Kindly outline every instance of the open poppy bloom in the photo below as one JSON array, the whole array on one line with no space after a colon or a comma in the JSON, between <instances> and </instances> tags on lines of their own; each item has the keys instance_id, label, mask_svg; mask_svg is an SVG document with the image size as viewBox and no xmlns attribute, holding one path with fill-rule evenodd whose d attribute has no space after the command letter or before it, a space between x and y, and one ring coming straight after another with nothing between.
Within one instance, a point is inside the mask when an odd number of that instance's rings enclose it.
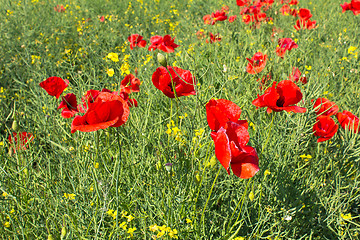
<instances>
[{"instance_id":1,"label":"open poppy bloom","mask_svg":"<svg viewBox=\"0 0 360 240\"><path fill-rule=\"evenodd\" d=\"M314 135L319 137L321 138L318 138L317 142L321 142L326 141L330 139L334 136L338 129L338 126L333 119L329 116L319 116L318 118L317 116L317 121L313 127L313 129Z\"/></svg>"},{"instance_id":2,"label":"open poppy bloom","mask_svg":"<svg viewBox=\"0 0 360 240\"><path fill-rule=\"evenodd\" d=\"M325 98L318 98L315 102L314 107L315 111L318 116L320 115L331 116L337 114L337 113L339 110L338 106L333 102L332 102Z\"/></svg>"},{"instance_id":3,"label":"open poppy bloom","mask_svg":"<svg viewBox=\"0 0 360 240\"><path fill-rule=\"evenodd\" d=\"M88 105L88 108L86 112L83 116L76 116L73 120L71 127L71 134L77 131L88 132L96 131L100 129L104 129L110 127L119 127L127 121L129 114L129 109L128 105L125 100L121 97L117 95L107 92L100 92L96 97L94 101Z\"/></svg>"},{"instance_id":4,"label":"open poppy bloom","mask_svg":"<svg viewBox=\"0 0 360 240\"><path fill-rule=\"evenodd\" d=\"M258 164L259 160L256 150L252 147L247 145L249 138L249 134L247 130L247 123L241 124L229 121L225 127L221 127L218 131L210 133L215 145L215 154L218 159L223 167L227 170L228 174L230 174L230 165L234 175L235 175L241 178L246 179L253 177L259 170Z\"/></svg>"},{"instance_id":5,"label":"open poppy bloom","mask_svg":"<svg viewBox=\"0 0 360 240\"><path fill-rule=\"evenodd\" d=\"M167 70L165 67L158 67L152 76L152 81L155 87L163 92L167 97L171 98L175 98L176 93L176 97L187 96L196 94L194 87L196 83L190 71L186 70L176 67L167 66ZM172 75L170 77L169 71Z\"/></svg>"},{"instance_id":6,"label":"open poppy bloom","mask_svg":"<svg viewBox=\"0 0 360 240\"><path fill-rule=\"evenodd\" d=\"M128 41L130 42L130 47L131 51L134 47L138 46L136 47L144 48L146 46L147 42L147 41L142 39L144 38L140 35L138 34L133 34L128 37Z\"/></svg>"},{"instance_id":7,"label":"open poppy bloom","mask_svg":"<svg viewBox=\"0 0 360 240\"><path fill-rule=\"evenodd\" d=\"M22 150L20 149L26 150L27 144L28 143L29 143L34 139L33 134L25 132L13 132L13 136L9 135L8 140L10 144L11 148L13 148L14 152L16 150Z\"/></svg>"},{"instance_id":8,"label":"open poppy bloom","mask_svg":"<svg viewBox=\"0 0 360 240\"><path fill-rule=\"evenodd\" d=\"M79 113L77 106L77 101L76 97L73 93L69 93L62 97L62 101L58 107L57 109L59 109L63 108L61 114L63 118L70 118L74 116L78 111Z\"/></svg>"},{"instance_id":9,"label":"open poppy bloom","mask_svg":"<svg viewBox=\"0 0 360 240\"><path fill-rule=\"evenodd\" d=\"M229 17L229 21L230 23L234 22L237 18L237 15L234 15Z\"/></svg>"},{"instance_id":10,"label":"open poppy bloom","mask_svg":"<svg viewBox=\"0 0 360 240\"><path fill-rule=\"evenodd\" d=\"M360 0L353 0L349 3L346 3L345 1L345 3L341 5L340 3L340 5L342 8L342 12L348 11L352 11L354 15L356 15L360 14Z\"/></svg>"},{"instance_id":11,"label":"open poppy bloom","mask_svg":"<svg viewBox=\"0 0 360 240\"><path fill-rule=\"evenodd\" d=\"M246 58L249 62L249 63L246 68L246 71L250 74L255 74L259 73L265 68L267 59L267 55L260 52L258 52L254 54L254 55L251 59L247 58Z\"/></svg>"},{"instance_id":12,"label":"open poppy bloom","mask_svg":"<svg viewBox=\"0 0 360 240\"><path fill-rule=\"evenodd\" d=\"M310 30L316 28L316 21L311 21L310 19L306 21L297 20L296 25L294 25L295 30L306 29Z\"/></svg>"},{"instance_id":13,"label":"open poppy bloom","mask_svg":"<svg viewBox=\"0 0 360 240\"><path fill-rule=\"evenodd\" d=\"M289 76L289 80L294 81L292 82L296 82L300 81L304 84L308 83L307 82L307 78L305 77L301 77L301 73L299 69L297 67L293 67L292 73Z\"/></svg>"},{"instance_id":14,"label":"open poppy bloom","mask_svg":"<svg viewBox=\"0 0 360 240\"><path fill-rule=\"evenodd\" d=\"M156 35L158 36L152 36L150 39L151 45L150 45L148 50L151 51L157 49L161 50L168 53L173 52L174 52L175 47L176 48L180 46L174 43L174 37L172 40L170 35L166 35L163 37Z\"/></svg>"},{"instance_id":15,"label":"open poppy bloom","mask_svg":"<svg viewBox=\"0 0 360 240\"><path fill-rule=\"evenodd\" d=\"M216 41L220 42L221 41L221 37L220 39L219 34L215 34L215 35L210 32L209 35L210 37L210 43L212 43L216 42ZM208 44L209 42L208 40L207 40L206 41Z\"/></svg>"},{"instance_id":16,"label":"open poppy bloom","mask_svg":"<svg viewBox=\"0 0 360 240\"><path fill-rule=\"evenodd\" d=\"M290 38L281 38L283 39L279 39L278 42L279 47L276 48L276 53L279 57L284 58L286 51L291 51L289 50L298 48L298 45Z\"/></svg>"},{"instance_id":17,"label":"open poppy bloom","mask_svg":"<svg viewBox=\"0 0 360 240\"><path fill-rule=\"evenodd\" d=\"M349 128L347 129L352 130L356 133L359 133L359 118L349 111L345 111L345 110L342 112L338 112L337 115L336 115L339 122L343 129Z\"/></svg>"},{"instance_id":18,"label":"open poppy bloom","mask_svg":"<svg viewBox=\"0 0 360 240\"><path fill-rule=\"evenodd\" d=\"M305 8L300 8L298 13L298 17L299 17L301 21L306 21L312 17L312 15L310 10Z\"/></svg>"},{"instance_id":19,"label":"open poppy bloom","mask_svg":"<svg viewBox=\"0 0 360 240\"><path fill-rule=\"evenodd\" d=\"M140 80L133 75L132 74L128 74L121 82L121 83L120 87L121 91L127 92L129 94L132 92L138 92L140 91L139 87L141 83Z\"/></svg>"},{"instance_id":20,"label":"open poppy bloom","mask_svg":"<svg viewBox=\"0 0 360 240\"><path fill-rule=\"evenodd\" d=\"M227 122L231 121L232 122L236 122L239 120L241 113L241 108L239 107L234 103L229 100L223 99L211 99L206 105L207 121L209 126L211 130L215 131L219 131L220 127L225 127ZM244 121L239 123L244 124ZM247 125L247 121L245 121L246 123Z\"/></svg>"},{"instance_id":21,"label":"open poppy bloom","mask_svg":"<svg viewBox=\"0 0 360 240\"><path fill-rule=\"evenodd\" d=\"M54 10L57 12L61 12L59 13L65 12L65 9L63 5L58 5L54 7Z\"/></svg>"},{"instance_id":22,"label":"open poppy bloom","mask_svg":"<svg viewBox=\"0 0 360 240\"><path fill-rule=\"evenodd\" d=\"M59 77L53 76L55 77L50 77L48 78L44 81L39 84L40 86L41 87L46 90L46 91L50 96L54 96L58 99L59 97L67 86L68 86L69 82L67 79L64 80Z\"/></svg>"},{"instance_id":23,"label":"open poppy bloom","mask_svg":"<svg viewBox=\"0 0 360 240\"><path fill-rule=\"evenodd\" d=\"M253 100L252 104L257 107L267 107L267 113L271 113L272 111L279 112L284 110L288 112L302 113L306 112L306 108L295 106L302 98L302 94L300 88L296 84L289 80L284 80L279 82L276 87L276 81L274 81L272 87L268 88L262 96L258 95L257 99Z\"/></svg>"}]
</instances>

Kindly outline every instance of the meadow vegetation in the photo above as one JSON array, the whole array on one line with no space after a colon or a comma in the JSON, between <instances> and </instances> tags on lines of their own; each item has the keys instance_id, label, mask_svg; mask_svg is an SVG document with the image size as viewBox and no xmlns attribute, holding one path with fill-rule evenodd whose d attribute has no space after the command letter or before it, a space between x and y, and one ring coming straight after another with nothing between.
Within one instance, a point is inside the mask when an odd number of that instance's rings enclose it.
<instances>
[{"instance_id":1,"label":"meadow vegetation","mask_svg":"<svg viewBox=\"0 0 360 240\"><path fill-rule=\"evenodd\" d=\"M360 139L355 120L343 128L335 112L349 111L360 117L360 77L360 16L339 6L345 1L308 0L290 1L266 1L258 8L267 15L254 18L254 6L245 11L241 3L253 1L195 0L133 0L129 1L81 0L46 1L41 0L10 0L1 2L0 44L0 239L248 239L358 239L360 232ZM230 138L229 125L210 128L208 102L227 99L241 108L241 120L245 120L249 137L244 145L256 151L251 153L253 168L251 174L238 176L232 155L230 175L219 161L225 150L215 150L215 136ZM73 92L79 105L85 93L90 89L123 92L130 99L125 100L111 93L100 93L103 99L110 98L130 113L119 123L118 118L101 129L84 126L81 110L69 109L70 118L65 118L59 105L65 95ZM274 84L284 80L292 81L292 89L278 90L277 97L297 90L297 109L283 105L271 106L258 100ZM69 80L58 98L50 95L38 84L53 76ZM172 75L169 89L162 92L154 84L155 71L161 86L162 77L178 68ZM301 22L300 9L309 9L312 15L310 24ZM317 99L332 101L322 112L313 106ZM169 69L157 70L161 65L157 59L158 52L165 56ZM172 91L175 84L184 84L185 75L194 77L182 87L192 89ZM146 42L136 43L131 43L128 38L133 34L140 34ZM156 45L149 51L155 36L162 36L167 45ZM324 126L313 126L322 120L333 127L330 134ZM141 82L123 83L123 79L130 74ZM82 105L84 112L93 105L91 98ZM266 60L257 58L248 66L257 52L266 55ZM294 67L301 72L295 80ZM331 107L332 114L323 113ZM248 73L256 65L254 72Z\"/></svg>"}]
</instances>

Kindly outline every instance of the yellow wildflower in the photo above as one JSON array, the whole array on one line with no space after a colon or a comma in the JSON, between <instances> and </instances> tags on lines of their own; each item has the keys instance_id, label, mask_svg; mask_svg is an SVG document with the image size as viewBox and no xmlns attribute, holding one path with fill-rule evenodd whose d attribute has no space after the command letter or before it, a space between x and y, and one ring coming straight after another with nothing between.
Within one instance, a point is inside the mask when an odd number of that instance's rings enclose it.
<instances>
[{"instance_id":1,"label":"yellow wildflower","mask_svg":"<svg viewBox=\"0 0 360 240\"><path fill-rule=\"evenodd\" d=\"M108 58L112 61L115 62L119 62L118 54L116 53L111 52L111 53L108 54L107 57Z\"/></svg>"},{"instance_id":2,"label":"yellow wildflower","mask_svg":"<svg viewBox=\"0 0 360 240\"><path fill-rule=\"evenodd\" d=\"M64 193L64 197L70 200L75 200L75 198L76 194L70 194Z\"/></svg>"},{"instance_id":3,"label":"yellow wildflower","mask_svg":"<svg viewBox=\"0 0 360 240\"><path fill-rule=\"evenodd\" d=\"M111 77L114 75L114 69L112 68L108 69L107 68L106 72L110 78Z\"/></svg>"},{"instance_id":4,"label":"yellow wildflower","mask_svg":"<svg viewBox=\"0 0 360 240\"><path fill-rule=\"evenodd\" d=\"M133 234L136 229L135 227L133 228L129 228L127 232L129 234L130 234L131 237L133 237Z\"/></svg>"}]
</instances>

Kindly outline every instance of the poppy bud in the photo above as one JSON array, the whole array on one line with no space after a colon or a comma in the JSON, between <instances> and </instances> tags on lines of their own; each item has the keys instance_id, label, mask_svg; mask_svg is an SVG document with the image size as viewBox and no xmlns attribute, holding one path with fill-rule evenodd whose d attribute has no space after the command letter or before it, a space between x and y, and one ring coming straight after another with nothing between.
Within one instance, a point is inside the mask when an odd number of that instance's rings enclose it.
<instances>
[{"instance_id":1,"label":"poppy bud","mask_svg":"<svg viewBox=\"0 0 360 240\"><path fill-rule=\"evenodd\" d=\"M53 236L50 234L49 233L47 240L54 240Z\"/></svg>"},{"instance_id":2,"label":"poppy bud","mask_svg":"<svg viewBox=\"0 0 360 240\"><path fill-rule=\"evenodd\" d=\"M14 120L12 124L12 129L16 132L20 131L19 130L19 126L17 120Z\"/></svg>"},{"instance_id":3,"label":"poppy bud","mask_svg":"<svg viewBox=\"0 0 360 240\"><path fill-rule=\"evenodd\" d=\"M167 61L165 56L160 53L157 54L157 59L161 66L166 67L167 67Z\"/></svg>"},{"instance_id":4,"label":"poppy bud","mask_svg":"<svg viewBox=\"0 0 360 240\"><path fill-rule=\"evenodd\" d=\"M172 170L172 163L166 163L165 165L165 169L170 173Z\"/></svg>"}]
</instances>

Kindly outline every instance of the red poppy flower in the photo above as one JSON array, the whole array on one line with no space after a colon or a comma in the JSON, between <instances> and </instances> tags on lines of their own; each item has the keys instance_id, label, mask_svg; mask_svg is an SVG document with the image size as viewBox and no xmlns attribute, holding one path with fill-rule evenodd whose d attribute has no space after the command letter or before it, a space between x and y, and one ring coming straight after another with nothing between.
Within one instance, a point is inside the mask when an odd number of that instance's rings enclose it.
<instances>
[{"instance_id":1,"label":"red poppy flower","mask_svg":"<svg viewBox=\"0 0 360 240\"><path fill-rule=\"evenodd\" d=\"M289 5L286 4L284 5L280 8L280 13L281 11L282 15L285 15L290 14L291 10L289 6Z\"/></svg>"},{"instance_id":2,"label":"red poppy flower","mask_svg":"<svg viewBox=\"0 0 360 240\"><path fill-rule=\"evenodd\" d=\"M132 92L138 92L140 91L139 87L141 83L140 80L133 75L132 74L128 74L121 82L121 86L120 87L121 91L124 91L128 93L129 95Z\"/></svg>"},{"instance_id":3,"label":"red poppy flower","mask_svg":"<svg viewBox=\"0 0 360 240\"><path fill-rule=\"evenodd\" d=\"M276 48L276 53L279 57L283 58L285 55L286 51L291 51L289 50L298 48L298 45L290 38L281 38L283 39L279 39L278 42L279 47Z\"/></svg>"},{"instance_id":4,"label":"red poppy flower","mask_svg":"<svg viewBox=\"0 0 360 240\"><path fill-rule=\"evenodd\" d=\"M62 117L65 118L70 118L74 116L78 111L79 113L77 106L77 101L76 97L73 93L69 93L62 97L62 101L60 104L57 109L59 109L64 108L61 113Z\"/></svg>"},{"instance_id":5,"label":"red poppy flower","mask_svg":"<svg viewBox=\"0 0 360 240\"><path fill-rule=\"evenodd\" d=\"M8 140L11 147L15 152L15 150L19 150L21 149L26 150L28 141L29 143L34 139L33 134L25 132L13 132L13 136L9 135Z\"/></svg>"},{"instance_id":6,"label":"red poppy flower","mask_svg":"<svg viewBox=\"0 0 360 240\"><path fill-rule=\"evenodd\" d=\"M58 5L54 7L54 10L57 12L61 12L59 13L65 12L65 9L63 5Z\"/></svg>"},{"instance_id":7,"label":"red poppy flower","mask_svg":"<svg viewBox=\"0 0 360 240\"><path fill-rule=\"evenodd\" d=\"M297 20L296 25L294 25L295 30L306 29L310 30L316 28L316 21L311 21L310 19L306 21L303 21Z\"/></svg>"},{"instance_id":8,"label":"red poppy flower","mask_svg":"<svg viewBox=\"0 0 360 240\"><path fill-rule=\"evenodd\" d=\"M340 3L340 5L342 8L342 12L348 11L348 10L352 11L354 15L356 15L360 14L360 0L352 0L351 3L347 3L345 2L342 6Z\"/></svg>"},{"instance_id":9,"label":"red poppy flower","mask_svg":"<svg viewBox=\"0 0 360 240\"><path fill-rule=\"evenodd\" d=\"M299 17L301 21L306 21L312 17L311 11L308 9L304 8L300 8L298 14Z\"/></svg>"},{"instance_id":10,"label":"red poppy flower","mask_svg":"<svg viewBox=\"0 0 360 240\"><path fill-rule=\"evenodd\" d=\"M307 82L307 78L305 77L301 77L301 73L299 69L297 67L293 67L292 73L289 76L289 80L293 81L294 82L298 82L299 80L304 84L308 83Z\"/></svg>"},{"instance_id":11,"label":"red poppy flower","mask_svg":"<svg viewBox=\"0 0 360 240\"><path fill-rule=\"evenodd\" d=\"M295 106L302 98L302 94L300 88L296 84L289 80L284 80L279 82L277 86L274 80L272 87L268 88L262 96L258 95L258 98L251 103L257 107L267 107L267 112L270 113L273 111L278 112L284 110L288 112L302 113L306 112L306 108Z\"/></svg>"},{"instance_id":12,"label":"red poppy flower","mask_svg":"<svg viewBox=\"0 0 360 240\"><path fill-rule=\"evenodd\" d=\"M236 0L237 5L241 7L249 4L250 1L248 0Z\"/></svg>"},{"instance_id":13,"label":"red poppy flower","mask_svg":"<svg viewBox=\"0 0 360 240\"><path fill-rule=\"evenodd\" d=\"M289 3L289 5L297 5L299 3L298 0L291 0Z\"/></svg>"},{"instance_id":14,"label":"red poppy flower","mask_svg":"<svg viewBox=\"0 0 360 240\"><path fill-rule=\"evenodd\" d=\"M104 129L110 127L119 127L127 121L129 114L129 109L128 105L124 99L117 95L111 93L105 92L100 92L96 98L94 102L89 105L85 115L81 116L76 116L73 121L71 127L71 134L78 130L84 132L89 132L96 131L100 129Z\"/></svg>"},{"instance_id":15,"label":"red poppy flower","mask_svg":"<svg viewBox=\"0 0 360 240\"><path fill-rule=\"evenodd\" d=\"M250 14L244 14L242 18L242 20L245 24L249 24L250 22L254 21L254 17L249 15Z\"/></svg>"},{"instance_id":16,"label":"red poppy flower","mask_svg":"<svg viewBox=\"0 0 360 240\"><path fill-rule=\"evenodd\" d=\"M196 35L198 39L202 39L205 38L205 34L204 30L199 30L196 34Z\"/></svg>"},{"instance_id":17,"label":"red poppy flower","mask_svg":"<svg viewBox=\"0 0 360 240\"><path fill-rule=\"evenodd\" d=\"M237 15L234 15L229 17L229 21L230 23L234 22L237 18Z\"/></svg>"},{"instance_id":18,"label":"red poppy flower","mask_svg":"<svg viewBox=\"0 0 360 240\"><path fill-rule=\"evenodd\" d=\"M271 72L269 73L265 76L264 76L261 78L257 79L257 82L259 82L259 87L262 92L264 86L270 81L271 81L272 77L272 73Z\"/></svg>"},{"instance_id":19,"label":"red poppy flower","mask_svg":"<svg viewBox=\"0 0 360 240\"><path fill-rule=\"evenodd\" d=\"M174 41L175 38L171 39L171 36L169 35L165 35L164 37L158 36L154 36L150 38L151 45L149 47L149 51L151 51L157 49L161 50L165 52L174 52L174 49L178 47L180 45L175 44Z\"/></svg>"},{"instance_id":20,"label":"red poppy flower","mask_svg":"<svg viewBox=\"0 0 360 240\"><path fill-rule=\"evenodd\" d=\"M54 96L58 99L59 97L67 86L68 86L69 82L67 79L64 80L59 77L53 76L55 77L50 77L48 78L44 81L39 84L40 86L41 87L46 90L46 91L50 96Z\"/></svg>"},{"instance_id":21,"label":"red poppy flower","mask_svg":"<svg viewBox=\"0 0 360 240\"><path fill-rule=\"evenodd\" d=\"M227 122L226 127L222 127L216 132L212 132L211 136L215 144L215 154L218 159L223 167L227 170L228 174L230 174L230 165L234 175L245 179L253 177L259 170L258 163L259 159L257 154L255 148L247 145L249 138L249 134L247 130L247 124L242 124L231 122Z\"/></svg>"},{"instance_id":22,"label":"red poppy flower","mask_svg":"<svg viewBox=\"0 0 360 240\"><path fill-rule=\"evenodd\" d=\"M212 15L206 15L204 16L203 17L204 24L213 25L215 24L215 20L214 22L211 16Z\"/></svg>"},{"instance_id":23,"label":"red poppy flower","mask_svg":"<svg viewBox=\"0 0 360 240\"><path fill-rule=\"evenodd\" d=\"M232 122L236 122L243 124L245 123L243 121L239 122L238 121L241 114L241 108L239 107L234 103L230 101L225 99L221 99L215 100L216 99L211 99L206 105L207 121L209 126L211 130L215 131L219 131L220 127L225 127L227 122L231 121ZM247 121L245 121L246 123L247 124Z\"/></svg>"},{"instance_id":24,"label":"red poppy flower","mask_svg":"<svg viewBox=\"0 0 360 240\"><path fill-rule=\"evenodd\" d=\"M177 97L192 95L196 94L194 87L195 81L190 71L186 70L176 67L167 66L167 70L165 67L160 67L156 69L152 76L152 81L155 87L163 92L167 97L171 98L175 98L175 93ZM174 89L176 90L174 94Z\"/></svg>"},{"instance_id":25,"label":"red poppy flower","mask_svg":"<svg viewBox=\"0 0 360 240\"><path fill-rule=\"evenodd\" d=\"M130 42L130 47L131 51L134 47L138 46L136 47L144 48L146 46L147 42L148 41L143 40L143 37L141 35L137 34L133 34L128 37L128 41Z\"/></svg>"},{"instance_id":26,"label":"red poppy flower","mask_svg":"<svg viewBox=\"0 0 360 240\"><path fill-rule=\"evenodd\" d=\"M221 12L225 12L227 14L228 13L230 8L228 8L230 7L226 5L221 8Z\"/></svg>"},{"instance_id":27,"label":"red poppy flower","mask_svg":"<svg viewBox=\"0 0 360 240\"><path fill-rule=\"evenodd\" d=\"M210 43L213 43L218 41L219 43L221 41L221 37L220 39L219 34L215 34L215 35L210 32L209 33L210 39ZM206 40L207 43L209 43L209 40Z\"/></svg>"},{"instance_id":28,"label":"red poppy flower","mask_svg":"<svg viewBox=\"0 0 360 240\"><path fill-rule=\"evenodd\" d=\"M314 107L316 114L319 115L331 116L336 114L339 110L338 106L333 102L332 102L325 98L318 98L315 102Z\"/></svg>"},{"instance_id":29,"label":"red poppy flower","mask_svg":"<svg viewBox=\"0 0 360 240\"><path fill-rule=\"evenodd\" d=\"M248 63L246 70L249 74L255 74L259 73L265 68L267 59L267 55L260 52L258 52L254 54L254 55L251 59L247 58L245 58L249 61L249 65Z\"/></svg>"},{"instance_id":30,"label":"red poppy flower","mask_svg":"<svg viewBox=\"0 0 360 240\"><path fill-rule=\"evenodd\" d=\"M318 118L317 116L317 121L313 127L313 129L314 135L320 137L317 141L317 142L321 142L326 141L330 139L334 136L338 129L338 126L333 119L329 116L319 116Z\"/></svg>"},{"instance_id":31,"label":"red poppy flower","mask_svg":"<svg viewBox=\"0 0 360 240\"><path fill-rule=\"evenodd\" d=\"M358 133L360 129L359 128L359 118L349 111L345 111L345 110L342 112L340 112L336 115L339 122L343 129L349 128L347 129L352 130L356 133Z\"/></svg>"},{"instance_id":32,"label":"red poppy flower","mask_svg":"<svg viewBox=\"0 0 360 240\"><path fill-rule=\"evenodd\" d=\"M105 17L104 16L100 16L99 18L100 22L104 22L105 21Z\"/></svg>"},{"instance_id":33,"label":"red poppy flower","mask_svg":"<svg viewBox=\"0 0 360 240\"><path fill-rule=\"evenodd\" d=\"M216 12L211 14L211 18L212 17L214 22L221 21L225 21L227 18L227 16L225 12L223 11L221 11L217 10Z\"/></svg>"}]
</instances>

